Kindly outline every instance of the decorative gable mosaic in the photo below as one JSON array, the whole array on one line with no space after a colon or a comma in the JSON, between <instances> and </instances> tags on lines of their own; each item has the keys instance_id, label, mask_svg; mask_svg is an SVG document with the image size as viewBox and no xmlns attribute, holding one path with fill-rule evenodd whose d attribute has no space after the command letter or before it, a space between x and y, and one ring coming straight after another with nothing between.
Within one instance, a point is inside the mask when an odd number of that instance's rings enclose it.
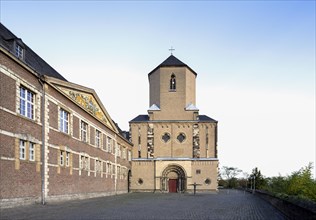
<instances>
[{"instance_id":1,"label":"decorative gable mosaic","mask_svg":"<svg viewBox=\"0 0 316 220\"><path fill-rule=\"evenodd\" d=\"M81 92L62 87L57 87L65 94L76 103L83 108L88 112L107 125L112 128L112 126L108 119L102 110L102 109L98 104L96 100L92 94Z\"/></svg>"}]
</instances>

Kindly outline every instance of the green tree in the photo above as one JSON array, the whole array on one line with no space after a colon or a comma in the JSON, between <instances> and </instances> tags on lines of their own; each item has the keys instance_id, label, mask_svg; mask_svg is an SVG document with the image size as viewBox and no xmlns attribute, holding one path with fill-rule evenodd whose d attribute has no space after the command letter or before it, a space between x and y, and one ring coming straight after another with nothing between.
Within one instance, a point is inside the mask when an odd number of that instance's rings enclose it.
<instances>
[{"instance_id":1,"label":"green tree","mask_svg":"<svg viewBox=\"0 0 316 220\"><path fill-rule=\"evenodd\" d=\"M251 175L249 177L248 182L251 183L252 183L252 187L256 189L263 189L266 185L266 181L262 174L261 173L261 172L257 167L253 169Z\"/></svg>"},{"instance_id":2,"label":"green tree","mask_svg":"<svg viewBox=\"0 0 316 220\"><path fill-rule=\"evenodd\" d=\"M262 188L273 193L276 193L285 196L294 196L299 197L305 199L312 200L316 202L316 182L312 176L312 169L313 167L311 162L307 166L302 168L298 171L293 172L291 175L284 177L280 175L277 177L266 178L266 185Z\"/></svg>"},{"instance_id":3,"label":"green tree","mask_svg":"<svg viewBox=\"0 0 316 220\"><path fill-rule=\"evenodd\" d=\"M222 166L221 173L224 178L225 179L227 184L226 187L231 188L236 188L238 186L238 182L236 176L243 171L235 167Z\"/></svg>"},{"instance_id":4,"label":"green tree","mask_svg":"<svg viewBox=\"0 0 316 220\"><path fill-rule=\"evenodd\" d=\"M312 167L313 169L312 163L309 163L306 167L302 168L298 171L292 173L292 175L288 177L288 186L286 192L288 195L292 195L305 197L310 199L316 201L316 183L314 179L312 177Z\"/></svg>"},{"instance_id":5,"label":"green tree","mask_svg":"<svg viewBox=\"0 0 316 220\"><path fill-rule=\"evenodd\" d=\"M285 193L287 191L288 185L288 178L280 175L276 177L274 177L266 178L266 182L267 182L266 186L264 188L265 190L276 193Z\"/></svg>"}]
</instances>

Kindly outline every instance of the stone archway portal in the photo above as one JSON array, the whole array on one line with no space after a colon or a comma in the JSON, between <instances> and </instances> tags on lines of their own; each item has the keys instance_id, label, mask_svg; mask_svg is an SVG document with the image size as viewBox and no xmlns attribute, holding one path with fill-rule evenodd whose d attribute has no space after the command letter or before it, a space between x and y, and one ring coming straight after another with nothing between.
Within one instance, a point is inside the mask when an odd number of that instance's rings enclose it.
<instances>
[{"instance_id":1,"label":"stone archway portal","mask_svg":"<svg viewBox=\"0 0 316 220\"><path fill-rule=\"evenodd\" d=\"M186 176L184 170L180 167L176 165L170 165L164 170L162 174L161 187L162 190L168 192L172 193L181 192L185 191L186 185Z\"/></svg>"}]
</instances>

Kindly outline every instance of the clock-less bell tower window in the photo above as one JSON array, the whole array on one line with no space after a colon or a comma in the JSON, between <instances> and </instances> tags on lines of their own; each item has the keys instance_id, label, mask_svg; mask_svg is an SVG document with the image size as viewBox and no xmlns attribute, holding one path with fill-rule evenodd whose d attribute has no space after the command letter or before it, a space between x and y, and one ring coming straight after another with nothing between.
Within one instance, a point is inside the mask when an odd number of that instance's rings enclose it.
<instances>
[{"instance_id":1,"label":"clock-less bell tower window","mask_svg":"<svg viewBox=\"0 0 316 220\"><path fill-rule=\"evenodd\" d=\"M176 89L176 78L174 74L171 75L170 84L170 91L175 91Z\"/></svg>"}]
</instances>

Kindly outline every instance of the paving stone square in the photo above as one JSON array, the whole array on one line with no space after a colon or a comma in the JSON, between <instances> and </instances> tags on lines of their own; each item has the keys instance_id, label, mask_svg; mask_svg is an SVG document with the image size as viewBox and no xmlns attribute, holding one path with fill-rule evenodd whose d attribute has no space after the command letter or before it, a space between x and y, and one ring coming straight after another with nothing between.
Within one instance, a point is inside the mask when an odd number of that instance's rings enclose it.
<instances>
[{"instance_id":1,"label":"paving stone square","mask_svg":"<svg viewBox=\"0 0 316 220\"><path fill-rule=\"evenodd\" d=\"M247 192L236 190L220 190L217 194L203 193L192 194L162 193L135 193L91 199L61 202L42 205L37 204L21 207L1 210L0 219L66 219L74 220L81 219L135 219L139 220L146 219L192 219L196 220L203 219L210 219L215 220L226 219L230 219L273 220L286 219L278 210L265 201Z\"/></svg>"}]
</instances>

